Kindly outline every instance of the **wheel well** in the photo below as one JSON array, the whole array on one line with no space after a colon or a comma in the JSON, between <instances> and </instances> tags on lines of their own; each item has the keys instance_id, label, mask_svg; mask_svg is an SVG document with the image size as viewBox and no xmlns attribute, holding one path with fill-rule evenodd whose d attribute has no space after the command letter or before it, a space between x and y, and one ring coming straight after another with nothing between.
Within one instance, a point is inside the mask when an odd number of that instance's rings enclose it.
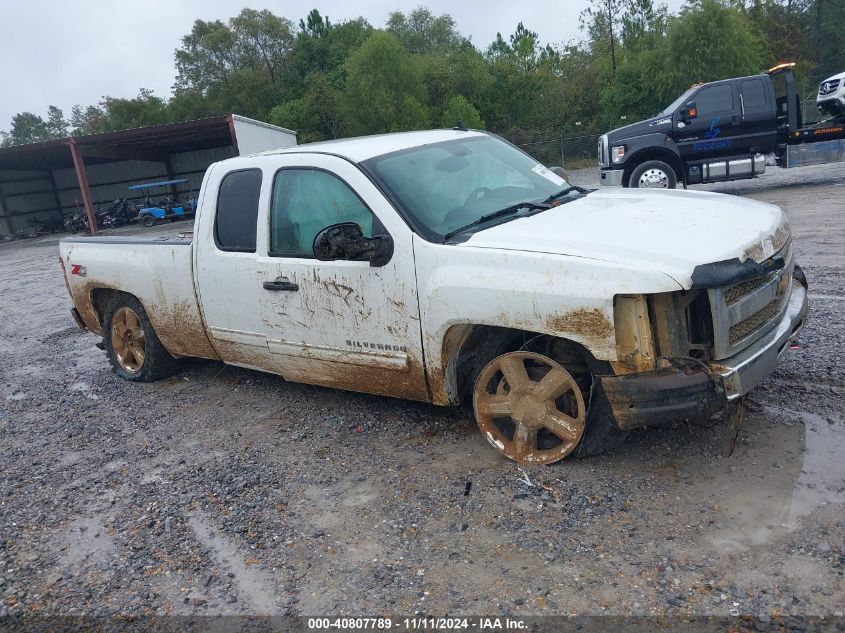
<instances>
[{"instance_id":1,"label":"wheel well","mask_svg":"<svg viewBox=\"0 0 845 633\"><path fill-rule=\"evenodd\" d=\"M453 384L457 402L464 402L471 396L476 376L495 357L507 352L523 349L544 354L556 360L569 369L575 367L591 372L597 363L588 350L578 343L565 339L536 332L503 327L482 325L459 325L450 329L445 338L443 349L443 363L448 383Z\"/></svg>"},{"instance_id":2,"label":"wheel well","mask_svg":"<svg viewBox=\"0 0 845 633\"><path fill-rule=\"evenodd\" d=\"M96 288L92 290L91 296L91 300L98 316L100 325L103 325L106 308L113 297L117 294L121 293L121 291L109 288Z\"/></svg>"},{"instance_id":3,"label":"wheel well","mask_svg":"<svg viewBox=\"0 0 845 633\"><path fill-rule=\"evenodd\" d=\"M650 160L660 160L670 165L674 171L678 182L684 182L684 174L683 163L677 155L667 149L657 148L649 148L633 155L626 166L623 173L623 187L629 187L628 182L633 171L641 164Z\"/></svg>"}]
</instances>

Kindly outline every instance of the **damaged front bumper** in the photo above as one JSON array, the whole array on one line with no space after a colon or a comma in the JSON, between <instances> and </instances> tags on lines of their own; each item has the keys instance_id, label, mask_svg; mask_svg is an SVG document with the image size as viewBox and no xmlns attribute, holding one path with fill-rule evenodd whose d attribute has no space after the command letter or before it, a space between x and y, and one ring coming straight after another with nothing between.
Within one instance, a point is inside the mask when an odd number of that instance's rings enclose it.
<instances>
[{"instance_id":1,"label":"damaged front bumper","mask_svg":"<svg viewBox=\"0 0 845 633\"><path fill-rule=\"evenodd\" d=\"M805 324L808 308L806 285L794 283L786 311L780 322L752 345L731 357L709 365L691 363L684 366L673 366L642 373L614 376L600 376L600 385L609 402L617 425L623 430L662 423L713 412L728 402L743 396L765 379L774 369L779 358L798 337Z\"/></svg>"}]
</instances>

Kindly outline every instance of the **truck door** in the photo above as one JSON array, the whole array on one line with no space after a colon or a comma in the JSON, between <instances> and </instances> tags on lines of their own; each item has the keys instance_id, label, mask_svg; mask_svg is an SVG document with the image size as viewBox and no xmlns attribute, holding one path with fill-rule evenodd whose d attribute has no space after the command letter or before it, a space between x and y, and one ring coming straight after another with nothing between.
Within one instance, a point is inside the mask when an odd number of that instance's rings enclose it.
<instances>
[{"instance_id":1,"label":"truck door","mask_svg":"<svg viewBox=\"0 0 845 633\"><path fill-rule=\"evenodd\" d=\"M264 370L271 369L272 356L267 348L264 323L259 308L259 297L256 281L258 275L257 260L257 232L259 212L269 189L257 158L250 163L242 163L239 169L225 173L221 167L211 168L202 187L201 212L195 232L194 267L200 304L212 343L223 361L233 364Z\"/></svg>"},{"instance_id":2,"label":"truck door","mask_svg":"<svg viewBox=\"0 0 845 633\"><path fill-rule=\"evenodd\" d=\"M770 90L771 80L767 77L750 77L740 81L740 102L742 113L742 124L741 145L744 153L756 153L767 154L775 149L777 137L777 119L774 100L774 92ZM764 81L769 83L768 87Z\"/></svg>"},{"instance_id":3,"label":"truck door","mask_svg":"<svg viewBox=\"0 0 845 633\"><path fill-rule=\"evenodd\" d=\"M258 232L266 232L267 254L258 258L259 292L268 348L274 356L280 373L289 380L358 391L427 401L429 397L425 380L411 232L385 198L354 164L338 157L318 154L293 153L275 157L274 173L267 173L272 189L267 224ZM318 261L314 256L312 247L316 234L326 227L343 222L358 223L366 237L389 234L394 244L393 256L385 265L375 266L366 261Z\"/></svg>"},{"instance_id":4,"label":"truck door","mask_svg":"<svg viewBox=\"0 0 845 633\"><path fill-rule=\"evenodd\" d=\"M712 156L723 156L727 154L741 153L737 142L737 138L741 129L741 113L738 94L733 82L705 85L690 97L673 116L673 123L676 142L682 158L687 162ZM695 111L690 113L693 104Z\"/></svg>"}]
</instances>

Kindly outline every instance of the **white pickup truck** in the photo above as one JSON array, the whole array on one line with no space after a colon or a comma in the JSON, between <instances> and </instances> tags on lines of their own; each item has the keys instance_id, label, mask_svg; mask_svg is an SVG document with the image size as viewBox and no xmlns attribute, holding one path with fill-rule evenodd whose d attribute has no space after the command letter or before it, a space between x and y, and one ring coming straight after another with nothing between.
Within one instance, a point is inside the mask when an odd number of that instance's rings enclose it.
<instances>
[{"instance_id":1,"label":"white pickup truck","mask_svg":"<svg viewBox=\"0 0 845 633\"><path fill-rule=\"evenodd\" d=\"M748 392L771 372L783 351L797 338L807 315L806 279L793 259L789 225L780 208L746 199L703 192L631 190L588 191L574 187L512 145L489 133L444 129L334 141L233 158L212 165L204 177L192 239L72 238L60 242L61 263L79 325L99 335L116 373L131 381L152 381L177 371L180 357L200 357L281 375L286 380L448 405L471 401L481 433L498 452L522 464L551 463L570 454L595 454L616 445L629 429L709 413Z\"/></svg>"}]
</instances>

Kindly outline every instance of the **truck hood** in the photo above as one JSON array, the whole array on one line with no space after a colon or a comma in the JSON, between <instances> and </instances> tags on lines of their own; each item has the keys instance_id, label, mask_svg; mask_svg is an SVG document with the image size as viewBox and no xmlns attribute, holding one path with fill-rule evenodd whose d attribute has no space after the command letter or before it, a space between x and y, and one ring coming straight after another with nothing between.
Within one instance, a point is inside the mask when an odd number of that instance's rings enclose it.
<instances>
[{"instance_id":1,"label":"truck hood","mask_svg":"<svg viewBox=\"0 0 845 633\"><path fill-rule=\"evenodd\" d=\"M670 276L686 289L691 287L693 269L699 265L734 259L763 261L779 249L789 238L789 226L782 210L776 206L740 197L699 191L628 189L605 189L537 214L513 220L475 233L461 246L501 249L591 258L644 269L657 270Z\"/></svg>"},{"instance_id":2,"label":"truck hood","mask_svg":"<svg viewBox=\"0 0 845 633\"><path fill-rule=\"evenodd\" d=\"M610 147L619 141L631 139L634 137L659 132L664 134L672 130L672 115L666 116L657 116L612 130L606 134Z\"/></svg>"}]
</instances>

